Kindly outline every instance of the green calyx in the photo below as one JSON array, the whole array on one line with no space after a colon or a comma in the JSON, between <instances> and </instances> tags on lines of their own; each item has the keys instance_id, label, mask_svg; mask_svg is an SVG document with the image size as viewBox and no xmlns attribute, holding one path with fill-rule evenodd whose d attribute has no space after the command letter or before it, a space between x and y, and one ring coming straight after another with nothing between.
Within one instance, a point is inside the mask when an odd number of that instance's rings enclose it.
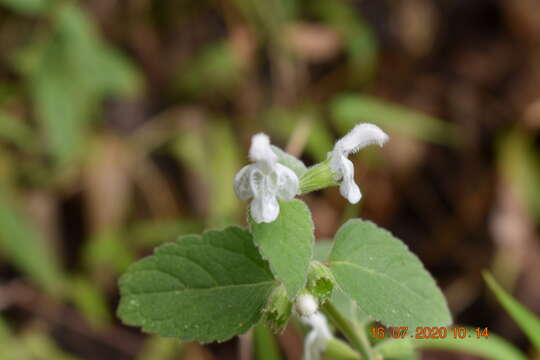
<instances>
[{"instance_id":1,"label":"green calyx","mask_svg":"<svg viewBox=\"0 0 540 360\"><path fill-rule=\"evenodd\" d=\"M333 276L329 268L323 264L317 261L311 261L306 288L309 293L310 293L318 299L320 303L323 303L330 298L335 285L335 281Z\"/></svg>"},{"instance_id":2,"label":"green calyx","mask_svg":"<svg viewBox=\"0 0 540 360\"><path fill-rule=\"evenodd\" d=\"M301 176L300 181L300 193L302 194L332 186L338 185L334 177L335 176L329 165L329 159L326 160L311 167Z\"/></svg>"},{"instance_id":3,"label":"green calyx","mask_svg":"<svg viewBox=\"0 0 540 360\"><path fill-rule=\"evenodd\" d=\"M287 295L286 288L282 285L274 290L270 298L266 307L263 311L263 318L268 327L275 333L280 333L284 330L292 311L292 304Z\"/></svg>"}]
</instances>

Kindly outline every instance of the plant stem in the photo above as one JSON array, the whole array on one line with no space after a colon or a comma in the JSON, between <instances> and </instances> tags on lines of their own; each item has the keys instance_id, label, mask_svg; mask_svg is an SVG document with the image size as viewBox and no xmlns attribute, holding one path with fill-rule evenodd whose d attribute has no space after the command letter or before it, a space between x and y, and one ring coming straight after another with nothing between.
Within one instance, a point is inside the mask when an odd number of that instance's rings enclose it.
<instances>
[{"instance_id":1,"label":"plant stem","mask_svg":"<svg viewBox=\"0 0 540 360\"><path fill-rule=\"evenodd\" d=\"M351 344L361 355L363 359L370 360L374 360L372 349L368 339L363 331L359 331L350 321L346 319L330 301L327 301L322 307L324 312L332 322L343 334Z\"/></svg>"}]
</instances>

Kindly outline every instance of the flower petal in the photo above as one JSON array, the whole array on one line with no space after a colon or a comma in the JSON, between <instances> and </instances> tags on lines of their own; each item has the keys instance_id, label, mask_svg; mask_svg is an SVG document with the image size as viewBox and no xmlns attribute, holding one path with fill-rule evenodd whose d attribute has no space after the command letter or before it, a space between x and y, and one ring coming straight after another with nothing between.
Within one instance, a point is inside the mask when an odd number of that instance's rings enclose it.
<instances>
[{"instance_id":1,"label":"flower petal","mask_svg":"<svg viewBox=\"0 0 540 360\"><path fill-rule=\"evenodd\" d=\"M269 223L274 221L278 217L279 213L279 204L275 196L274 197L266 192L264 196L256 197L252 200L250 207L250 212L253 219L256 223Z\"/></svg>"},{"instance_id":2,"label":"flower petal","mask_svg":"<svg viewBox=\"0 0 540 360\"><path fill-rule=\"evenodd\" d=\"M274 166L274 170L277 176L277 191L276 195L281 199L286 201L290 201L297 195L299 188L299 180L297 176L294 171L287 167L278 163Z\"/></svg>"},{"instance_id":3,"label":"flower petal","mask_svg":"<svg viewBox=\"0 0 540 360\"><path fill-rule=\"evenodd\" d=\"M346 158L342 158L342 165L341 169L342 173L342 181L340 185L340 194L344 197L352 204L359 202L361 198L361 193L359 188L354 180L354 167L352 162Z\"/></svg>"},{"instance_id":4,"label":"flower petal","mask_svg":"<svg viewBox=\"0 0 540 360\"><path fill-rule=\"evenodd\" d=\"M247 200L253 196L253 193L250 184L250 175L253 169L253 165L246 165L235 175L234 190L238 198L242 201Z\"/></svg>"},{"instance_id":5,"label":"flower petal","mask_svg":"<svg viewBox=\"0 0 540 360\"><path fill-rule=\"evenodd\" d=\"M388 135L381 130L378 126L368 123L363 123L357 125L348 133L335 144L334 151L339 151L345 155L355 152L369 145L374 144L381 146L389 139Z\"/></svg>"},{"instance_id":6,"label":"flower petal","mask_svg":"<svg viewBox=\"0 0 540 360\"><path fill-rule=\"evenodd\" d=\"M273 152L271 147L269 138L266 134L260 133L253 136L249 154L251 160L257 163L263 172L270 173L274 165L278 159L277 155Z\"/></svg>"}]
</instances>

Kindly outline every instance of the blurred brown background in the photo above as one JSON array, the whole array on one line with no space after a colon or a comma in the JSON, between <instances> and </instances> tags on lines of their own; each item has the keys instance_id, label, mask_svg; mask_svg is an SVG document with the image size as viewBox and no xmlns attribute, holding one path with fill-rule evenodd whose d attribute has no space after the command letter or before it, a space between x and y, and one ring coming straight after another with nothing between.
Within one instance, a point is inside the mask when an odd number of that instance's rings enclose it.
<instances>
[{"instance_id":1,"label":"blurred brown background","mask_svg":"<svg viewBox=\"0 0 540 360\"><path fill-rule=\"evenodd\" d=\"M323 160L337 138L361 121L376 123L392 136L384 149L367 149L352 158L364 197L359 206L349 206L335 188L304 197L312 209L319 239L331 237L346 218L359 216L377 222L405 241L427 266L445 292L457 324L487 327L534 357L527 339L485 288L480 271L488 268L505 288L537 315L540 311L540 257L538 229L540 214L540 177L538 135L540 128L540 2L536 0L286 0L112 1L0 0L0 359L248 359L249 337L205 347L145 336L135 329L122 326L114 314L118 298L116 279L127 266L159 244L182 234L244 222L245 206L236 199L231 187L234 175L245 162L251 135L262 130L270 135L273 142L310 164ZM302 339L292 327L279 338L283 354L290 359L300 358ZM450 354L424 352L423 359L472 359L471 355Z\"/></svg>"}]
</instances>

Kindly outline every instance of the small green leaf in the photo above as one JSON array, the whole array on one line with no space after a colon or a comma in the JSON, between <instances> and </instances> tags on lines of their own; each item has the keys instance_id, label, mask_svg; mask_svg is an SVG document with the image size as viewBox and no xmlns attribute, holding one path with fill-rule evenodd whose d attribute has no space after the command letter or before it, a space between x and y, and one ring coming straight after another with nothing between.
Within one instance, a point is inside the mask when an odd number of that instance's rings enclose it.
<instances>
[{"instance_id":1,"label":"small green leaf","mask_svg":"<svg viewBox=\"0 0 540 360\"><path fill-rule=\"evenodd\" d=\"M271 223L256 223L249 218L254 241L263 257L268 260L271 269L275 277L283 283L290 299L294 298L301 289L305 286L309 267L313 252L314 234L314 227L309 209L301 200L293 200L288 202L280 202L280 213L277 219Z\"/></svg>"},{"instance_id":2,"label":"small green leaf","mask_svg":"<svg viewBox=\"0 0 540 360\"><path fill-rule=\"evenodd\" d=\"M536 315L527 309L506 292L496 281L489 272L483 272L484 279L492 292L495 294L499 302L505 309L513 319L517 322L519 326L528 337L533 345L540 351L540 320Z\"/></svg>"},{"instance_id":3,"label":"small green leaf","mask_svg":"<svg viewBox=\"0 0 540 360\"><path fill-rule=\"evenodd\" d=\"M303 162L297 158L289 154L278 147L272 145L273 152L277 155L279 163L289 168L300 178L307 170L307 168Z\"/></svg>"},{"instance_id":4,"label":"small green leaf","mask_svg":"<svg viewBox=\"0 0 540 360\"><path fill-rule=\"evenodd\" d=\"M430 275L416 256L409 251L405 245L389 233L370 222L354 219L344 224L336 234L335 243L329 258L330 267L340 288L353 299L364 312L388 326L447 326L452 322L445 298Z\"/></svg>"},{"instance_id":5,"label":"small green leaf","mask_svg":"<svg viewBox=\"0 0 540 360\"><path fill-rule=\"evenodd\" d=\"M246 331L260 319L263 308L276 284L267 265L261 258L254 246L249 231L236 227L229 227L222 231L210 231L201 235L187 235L173 243L169 243L156 248L154 255L147 257L132 265L120 280L121 301L118 310L118 314L126 324L140 326L147 332L159 334L164 337L175 337L185 340L197 340L201 342L223 341Z\"/></svg>"},{"instance_id":6,"label":"small green leaf","mask_svg":"<svg viewBox=\"0 0 540 360\"><path fill-rule=\"evenodd\" d=\"M502 338L490 332L488 337L479 339L475 337L455 338L452 335L445 338L431 339L425 339L414 341L415 346L419 349L449 351L474 355L490 360L526 360L527 358L523 353ZM466 332L475 333L475 329L469 329ZM452 329L447 330L450 333Z\"/></svg>"}]
</instances>

